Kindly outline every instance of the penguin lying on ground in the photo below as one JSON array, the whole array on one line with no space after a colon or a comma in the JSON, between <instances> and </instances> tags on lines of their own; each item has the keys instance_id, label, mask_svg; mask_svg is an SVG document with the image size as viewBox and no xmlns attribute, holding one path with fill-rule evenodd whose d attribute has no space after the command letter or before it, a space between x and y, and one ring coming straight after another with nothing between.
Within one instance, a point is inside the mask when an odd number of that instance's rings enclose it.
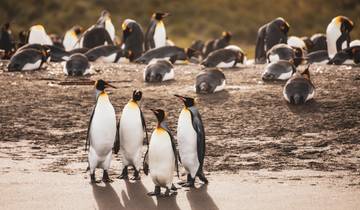
<instances>
[{"instance_id":1,"label":"penguin lying on ground","mask_svg":"<svg viewBox=\"0 0 360 210\"><path fill-rule=\"evenodd\" d=\"M267 57L268 63L276 62L280 60L285 60L289 61L292 60L294 61L294 65L297 66L302 63L302 62L304 59L304 50L303 52L302 48L292 47L287 44L276 44L278 45L274 45L267 53Z\"/></svg>"},{"instance_id":2,"label":"penguin lying on ground","mask_svg":"<svg viewBox=\"0 0 360 210\"><path fill-rule=\"evenodd\" d=\"M350 47L359 46L360 46L360 40L356 39L358 40L354 40L350 42Z\"/></svg>"},{"instance_id":3,"label":"penguin lying on ground","mask_svg":"<svg viewBox=\"0 0 360 210\"><path fill-rule=\"evenodd\" d=\"M145 51L147 51L154 48L157 48L166 46L166 30L164 25L163 20L165 17L169 16L169 13L165 13L157 12L152 15L152 18L145 34Z\"/></svg>"},{"instance_id":4,"label":"penguin lying on ground","mask_svg":"<svg viewBox=\"0 0 360 210\"><path fill-rule=\"evenodd\" d=\"M12 56L8 65L8 71L13 71L32 70L36 70L41 68L43 64L43 63L47 62L47 61L49 57L49 50L41 49L43 50L29 49L25 49L18 51Z\"/></svg>"},{"instance_id":5,"label":"penguin lying on ground","mask_svg":"<svg viewBox=\"0 0 360 210\"><path fill-rule=\"evenodd\" d=\"M226 68L230 68L235 67L237 63L244 63L244 58L245 56L243 52L241 51L230 49L219 49L210 53L206 58L201 64L202 65L206 67L213 67Z\"/></svg>"},{"instance_id":6,"label":"penguin lying on ground","mask_svg":"<svg viewBox=\"0 0 360 210\"><path fill-rule=\"evenodd\" d=\"M186 171L187 175L187 182L182 185L188 187L194 187L195 178L198 176L200 180L207 184L208 182L203 172L203 166L205 155L205 132L201 116L198 110L195 106L195 103L193 98L175 95L177 97L183 102L185 107L182 110L179 116L177 130L177 137L179 152L181 163L184 167Z\"/></svg>"},{"instance_id":7,"label":"penguin lying on ground","mask_svg":"<svg viewBox=\"0 0 360 210\"><path fill-rule=\"evenodd\" d=\"M159 59L163 58L165 59L169 59L171 63L175 63L176 60L186 60L192 56L194 52L194 50L190 49L191 48L186 49L174 46L163 46L165 47L156 48L148 51L142 55L142 56L135 60L136 63L142 63L147 64L153 59Z\"/></svg>"},{"instance_id":8,"label":"penguin lying on ground","mask_svg":"<svg viewBox=\"0 0 360 210\"><path fill-rule=\"evenodd\" d=\"M174 79L174 68L172 64L168 61L163 59L161 60L154 60L147 65L144 70L143 77L144 81L147 82L151 83L152 82L160 82Z\"/></svg>"},{"instance_id":9,"label":"penguin lying on ground","mask_svg":"<svg viewBox=\"0 0 360 210\"><path fill-rule=\"evenodd\" d=\"M142 29L140 25L135 21L130 19L127 19L123 22L122 27L123 35L122 42L124 45L124 51L126 52L130 51L131 53L129 57L128 55L130 62L131 62L140 57L144 51L143 47L144 41L144 37Z\"/></svg>"},{"instance_id":10,"label":"penguin lying on ground","mask_svg":"<svg viewBox=\"0 0 360 210\"><path fill-rule=\"evenodd\" d=\"M50 38L47 34L43 26L41 25L35 25L31 27L29 32L28 41L29 44L38 44L49 45L53 45L53 44Z\"/></svg>"},{"instance_id":11,"label":"penguin lying on ground","mask_svg":"<svg viewBox=\"0 0 360 210\"><path fill-rule=\"evenodd\" d=\"M162 109L152 110L157 118L158 123L152 134L149 146L148 157L148 162L150 171L150 175L152 180L155 185L154 191L147 194L150 196L157 196L161 194L161 187L166 188L165 196L176 195L176 187L173 185L174 169L176 169L178 178L179 177L178 168L178 161L177 152L174 140L170 130L165 121L165 113ZM173 192L170 191L173 190Z\"/></svg>"},{"instance_id":12,"label":"penguin lying on ground","mask_svg":"<svg viewBox=\"0 0 360 210\"><path fill-rule=\"evenodd\" d=\"M137 90L133 91L133 92L132 98L125 106L122 111L121 117L118 126L118 133L115 146L115 154L120 148L120 152L122 155L122 172L119 178L122 179L128 179L128 166L133 166L134 170L134 175L133 180L139 180L140 178L139 174L142 161L142 151L144 136L145 131L146 142L149 146L148 138L146 130L146 126L143 114L138 103L139 103L142 97L142 92ZM147 171L144 172L147 173Z\"/></svg>"},{"instance_id":13,"label":"penguin lying on ground","mask_svg":"<svg viewBox=\"0 0 360 210\"><path fill-rule=\"evenodd\" d=\"M255 51L255 63L258 64L262 64L266 62L266 55L267 51L271 49L274 45L281 43L287 43L287 34L290 28L289 24L282 18L280 17L262 26L258 31L256 46Z\"/></svg>"},{"instance_id":14,"label":"penguin lying on ground","mask_svg":"<svg viewBox=\"0 0 360 210\"><path fill-rule=\"evenodd\" d=\"M67 61L63 63L63 70L65 74L65 75L74 76L81 76L86 75L90 73L90 67L91 67L87 57L85 55L78 53L74 53L76 54L71 55Z\"/></svg>"},{"instance_id":15,"label":"penguin lying on ground","mask_svg":"<svg viewBox=\"0 0 360 210\"><path fill-rule=\"evenodd\" d=\"M194 50L194 54L193 55L190 59L189 61L192 63L196 63L196 64L200 63L201 59L202 59L201 56L204 46L205 45L203 41L199 40L194 40L196 41L193 41L189 48Z\"/></svg>"},{"instance_id":16,"label":"penguin lying on ground","mask_svg":"<svg viewBox=\"0 0 360 210\"><path fill-rule=\"evenodd\" d=\"M307 54L306 59L307 63L311 64L314 63L323 64L327 64L329 61L330 60L328 55L328 51L326 50L319 50Z\"/></svg>"},{"instance_id":17,"label":"penguin lying on ground","mask_svg":"<svg viewBox=\"0 0 360 210\"><path fill-rule=\"evenodd\" d=\"M279 60L279 61L271 63L266 66L264 71L262 75L262 80L265 81L283 80L287 80L296 72L296 68L291 59L290 61L284 60Z\"/></svg>"},{"instance_id":18,"label":"penguin lying on ground","mask_svg":"<svg viewBox=\"0 0 360 210\"><path fill-rule=\"evenodd\" d=\"M304 41L300 38L296 36L290 36L287 41L287 44L291 47L300 48L304 51L307 51L307 47Z\"/></svg>"},{"instance_id":19,"label":"penguin lying on ground","mask_svg":"<svg viewBox=\"0 0 360 210\"><path fill-rule=\"evenodd\" d=\"M203 48L203 57L205 58L212 52L216 50L224 48L229 45L231 40L232 36L231 32L225 31L222 33L222 37L217 39L208 41L206 42L204 47Z\"/></svg>"},{"instance_id":20,"label":"penguin lying on ground","mask_svg":"<svg viewBox=\"0 0 360 210\"><path fill-rule=\"evenodd\" d=\"M327 27L326 33L327 43L328 55L331 60L335 55L335 54L343 49L348 48L350 43L350 33L352 30L354 26L353 22L348 18L344 16L338 16L332 19L332 20Z\"/></svg>"},{"instance_id":21,"label":"penguin lying on ground","mask_svg":"<svg viewBox=\"0 0 360 210\"><path fill-rule=\"evenodd\" d=\"M89 50L85 54L89 60L90 61L98 61L108 63L117 63L121 57L125 57L124 52L121 48L120 46L108 45L101 45Z\"/></svg>"},{"instance_id":22,"label":"penguin lying on ground","mask_svg":"<svg viewBox=\"0 0 360 210\"><path fill-rule=\"evenodd\" d=\"M196 82L195 87L196 93L212 93L220 91L224 89L225 87L226 82L225 75L219 69L215 68L211 69L206 69L202 72L197 75L196 78Z\"/></svg>"},{"instance_id":23,"label":"penguin lying on ground","mask_svg":"<svg viewBox=\"0 0 360 210\"><path fill-rule=\"evenodd\" d=\"M108 171L109 170L112 157L112 149L114 145L116 134L116 118L115 111L109 99L109 97L105 90L108 87L117 88L113 86L102 80L98 80L95 84L96 90L96 103L94 107L91 115L87 133L87 137L86 141L85 150L89 149L88 158L91 180L92 184L96 182L95 175L95 169L99 168L103 169L103 173L102 182L108 182L113 181L109 178Z\"/></svg>"},{"instance_id":24,"label":"penguin lying on ground","mask_svg":"<svg viewBox=\"0 0 360 210\"><path fill-rule=\"evenodd\" d=\"M298 104L302 104L313 98L315 93L315 88L310 79L309 66L301 73L297 72L289 79L284 87L283 93L285 100L289 102L290 103L298 105Z\"/></svg>"},{"instance_id":25,"label":"penguin lying on ground","mask_svg":"<svg viewBox=\"0 0 360 210\"><path fill-rule=\"evenodd\" d=\"M337 52L333 58L329 60L328 64L342 65L343 64L359 64L360 62L360 46L353 46L348 48L347 48Z\"/></svg>"},{"instance_id":26,"label":"penguin lying on ground","mask_svg":"<svg viewBox=\"0 0 360 210\"><path fill-rule=\"evenodd\" d=\"M321 50L326 50L327 52L327 48L326 35L321 33L319 33L312 35L308 40L304 40L305 43L307 47L307 52L309 53Z\"/></svg>"}]
</instances>

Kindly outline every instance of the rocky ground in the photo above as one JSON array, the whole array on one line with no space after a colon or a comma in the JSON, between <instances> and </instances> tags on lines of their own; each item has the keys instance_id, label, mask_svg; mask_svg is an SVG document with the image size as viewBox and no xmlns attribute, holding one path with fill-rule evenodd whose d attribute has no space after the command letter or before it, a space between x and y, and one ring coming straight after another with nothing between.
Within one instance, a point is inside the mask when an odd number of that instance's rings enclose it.
<instances>
[{"instance_id":1,"label":"rocky ground","mask_svg":"<svg viewBox=\"0 0 360 210\"><path fill-rule=\"evenodd\" d=\"M142 72L144 65L128 64L93 64L95 73L88 77L70 78L63 75L61 65L52 63L41 71L11 73L6 71L6 61L0 65L0 102L0 146L1 157L16 160L40 159L48 161L40 167L42 171L59 172L75 174L85 170L87 158L84 147L89 118L95 101L94 88L87 81L101 78L112 82L119 89L109 89L111 100L119 118L123 106L128 102L134 89L139 89L143 91L142 109L144 113L149 133L154 128L156 120L149 108L161 108L167 111L169 124L175 135L177 119L182 105L172 94L186 95L195 97L205 125L207 152L204 169L208 172L218 171L235 173L241 170L254 170L265 169L271 171L306 169L324 171L342 170L354 174L359 174L360 166L360 68L352 66L334 66L314 65L310 67L312 81L316 87L315 99L304 105L296 106L287 104L282 95L283 82L263 83L260 78L264 66L256 65L224 70L227 80L227 90L209 95L196 95L193 89L195 78L201 68L193 64L180 64L175 66L175 80L156 85L143 83ZM116 169L111 172L113 177L120 172ZM3 173L12 170L1 168ZM78 163L82 164L74 167Z\"/></svg>"}]
</instances>

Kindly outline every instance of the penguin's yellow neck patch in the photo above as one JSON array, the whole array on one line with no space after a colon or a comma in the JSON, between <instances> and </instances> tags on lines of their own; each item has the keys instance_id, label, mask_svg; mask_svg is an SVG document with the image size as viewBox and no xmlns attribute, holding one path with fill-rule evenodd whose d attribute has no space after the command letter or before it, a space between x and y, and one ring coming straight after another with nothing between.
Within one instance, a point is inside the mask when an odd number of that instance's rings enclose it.
<instances>
[{"instance_id":1,"label":"penguin's yellow neck patch","mask_svg":"<svg viewBox=\"0 0 360 210\"><path fill-rule=\"evenodd\" d=\"M157 127L155 130L155 133L158 135L162 135L166 133L166 130L161 127Z\"/></svg>"},{"instance_id":2,"label":"penguin's yellow neck patch","mask_svg":"<svg viewBox=\"0 0 360 210\"><path fill-rule=\"evenodd\" d=\"M108 99L108 94L107 93L103 91L103 92L100 93L98 97L98 100L101 100Z\"/></svg>"},{"instance_id":3,"label":"penguin's yellow neck patch","mask_svg":"<svg viewBox=\"0 0 360 210\"><path fill-rule=\"evenodd\" d=\"M124 22L122 25L122 30L125 31L127 27L127 24Z\"/></svg>"},{"instance_id":4,"label":"penguin's yellow neck patch","mask_svg":"<svg viewBox=\"0 0 360 210\"><path fill-rule=\"evenodd\" d=\"M132 99L128 102L128 106L133 109L138 108L138 106L137 102L136 102Z\"/></svg>"},{"instance_id":5,"label":"penguin's yellow neck patch","mask_svg":"<svg viewBox=\"0 0 360 210\"><path fill-rule=\"evenodd\" d=\"M163 20L162 22L161 20L157 22L157 27L164 27L164 25Z\"/></svg>"}]
</instances>

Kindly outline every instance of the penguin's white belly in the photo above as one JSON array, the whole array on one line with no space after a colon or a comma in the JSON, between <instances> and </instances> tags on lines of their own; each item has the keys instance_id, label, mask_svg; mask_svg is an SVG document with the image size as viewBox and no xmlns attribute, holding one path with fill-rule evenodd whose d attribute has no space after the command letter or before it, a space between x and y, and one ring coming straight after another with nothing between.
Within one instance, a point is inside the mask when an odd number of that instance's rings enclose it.
<instances>
[{"instance_id":1,"label":"penguin's white belly","mask_svg":"<svg viewBox=\"0 0 360 210\"><path fill-rule=\"evenodd\" d=\"M286 101L290 103L290 100L287 94L286 93L286 88L287 84L286 84L283 90L283 95Z\"/></svg>"},{"instance_id":2,"label":"penguin's white belly","mask_svg":"<svg viewBox=\"0 0 360 210\"><path fill-rule=\"evenodd\" d=\"M197 134L193 127L191 117L190 111L186 110L183 110L180 114L178 122L177 135L179 150L181 162L184 167L188 173L190 173L193 178L194 178L198 170L200 165L197 152Z\"/></svg>"},{"instance_id":3,"label":"penguin's white belly","mask_svg":"<svg viewBox=\"0 0 360 210\"><path fill-rule=\"evenodd\" d=\"M331 22L328 26L326 32L327 46L328 50L328 54L330 59L334 57L337 52L336 43L336 42L341 35L341 32L339 27L337 27L335 23Z\"/></svg>"},{"instance_id":4,"label":"penguin's white belly","mask_svg":"<svg viewBox=\"0 0 360 210\"><path fill-rule=\"evenodd\" d=\"M97 61L100 61L106 63L113 63L115 60L117 54L116 53L112 53L114 54L111 54L107 56L102 56L97 59Z\"/></svg>"},{"instance_id":5,"label":"penguin's white belly","mask_svg":"<svg viewBox=\"0 0 360 210\"><path fill-rule=\"evenodd\" d=\"M220 62L219 65L218 63L216 67L221 68L230 68L234 66L235 62L235 60L227 63L225 62Z\"/></svg>"},{"instance_id":6,"label":"penguin's white belly","mask_svg":"<svg viewBox=\"0 0 360 210\"><path fill-rule=\"evenodd\" d=\"M100 95L97 103L94 115L92 121L90 129L90 144L94 149L96 153L99 157L103 157L107 155L112 149L115 140L116 132L116 118L114 109L109 100L105 101L107 99L102 99Z\"/></svg>"},{"instance_id":7,"label":"penguin's white belly","mask_svg":"<svg viewBox=\"0 0 360 210\"><path fill-rule=\"evenodd\" d=\"M352 42L351 40L350 47L356 46L360 46L360 40L353 40Z\"/></svg>"},{"instance_id":8,"label":"penguin's white belly","mask_svg":"<svg viewBox=\"0 0 360 210\"><path fill-rule=\"evenodd\" d=\"M166 45L166 31L164 26L159 24L158 24L155 29L154 35L153 39L154 37L155 48L158 48Z\"/></svg>"},{"instance_id":9,"label":"penguin's white belly","mask_svg":"<svg viewBox=\"0 0 360 210\"><path fill-rule=\"evenodd\" d=\"M41 31L37 31L35 30L30 32L28 43L31 44L36 44L51 45L53 44L51 40L48 35L45 32Z\"/></svg>"},{"instance_id":10,"label":"penguin's white belly","mask_svg":"<svg viewBox=\"0 0 360 210\"><path fill-rule=\"evenodd\" d=\"M220 91L224 89L226 84L226 80L223 80L222 84L216 87L214 91L215 92L216 92Z\"/></svg>"},{"instance_id":11,"label":"penguin's white belly","mask_svg":"<svg viewBox=\"0 0 360 210\"><path fill-rule=\"evenodd\" d=\"M41 60L39 60L34 63L28 63L23 66L22 70L32 70L39 69L41 64Z\"/></svg>"},{"instance_id":12,"label":"penguin's white belly","mask_svg":"<svg viewBox=\"0 0 360 210\"><path fill-rule=\"evenodd\" d=\"M279 76L278 79L281 80L286 80L290 78L292 76L293 72L291 71L284 73Z\"/></svg>"},{"instance_id":13,"label":"penguin's white belly","mask_svg":"<svg viewBox=\"0 0 360 210\"><path fill-rule=\"evenodd\" d=\"M270 55L269 56L269 63L276 62L280 60L280 58L278 54L272 54Z\"/></svg>"},{"instance_id":14,"label":"penguin's white belly","mask_svg":"<svg viewBox=\"0 0 360 210\"><path fill-rule=\"evenodd\" d=\"M120 121L120 126L119 130L120 138L120 144L121 152L123 156L128 162L128 164L135 164L138 168L141 158L141 153L143 142L144 134L141 118L140 112L139 108L135 107L131 107L128 103L124 108Z\"/></svg>"},{"instance_id":15,"label":"penguin's white belly","mask_svg":"<svg viewBox=\"0 0 360 210\"><path fill-rule=\"evenodd\" d=\"M161 132L155 130L152 135L149 147L149 164L150 174L153 181L155 185L165 187L171 187L172 182L173 178L173 173L175 166L175 158L172 147L170 137L166 131L159 131Z\"/></svg>"},{"instance_id":16,"label":"penguin's white belly","mask_svg":"<svg viewBox=\"0 0 360 210\"><path fill-rule=\"evenodd\" d=\"M163 77L162 81L164 81L174 79L174 72L173 68L169 71L171 72L165 73L165 75Z\"/></svg>"},{"instance_id":17,"label":"penguin's white belly","mask_svg":"<svg viewBox=\"0 0 360 210\"><path fill-rule=\"evenodd\" d=\"M315 94L315 90L314 90L310 93L309 93L305 101L307 101L313 98Z\"/></svg>"},{"instance_id":18,"label":"penguin's white belly","mask_svg":"<svg viewBox=\"0 0 360 210\"><path fill-rule=\"evenodd\" d=\"M73 37L70 35L66 34L64 38L63 43L65 50L68 51L72 50L78 47L77 40L78 42L78 39L74 37Z\"/></svg>"},{"instance_id":19,"label":"penguin's white belly","mask_svg":"<svg viewBox=\"0 0 360 210\"><path fill-rule=\"evenodd\" d=\"M109 33L111 40L115 41L114 40L115 38L115 29L113 24L112 24L111 20L106 20L105 23L105 28L108 33Z\"/></svg>"}]
</instances>

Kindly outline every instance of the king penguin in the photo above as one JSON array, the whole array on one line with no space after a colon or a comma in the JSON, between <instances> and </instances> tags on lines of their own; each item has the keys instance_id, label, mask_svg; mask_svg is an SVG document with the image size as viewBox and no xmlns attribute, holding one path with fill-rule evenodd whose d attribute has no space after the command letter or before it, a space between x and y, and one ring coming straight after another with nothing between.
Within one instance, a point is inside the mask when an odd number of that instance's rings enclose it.
<instances>
[{"instance_id":1,"label":"king penguin","mask_svg":"<svg viewBox=\"0 0 360 210\"><path fill-rule=\"evenodd\" d=\"M96 103L91 116L88 128L87 135L87 139L85 147L85 150L87 150L89 146L88 160L90 172L91 180L92 184L96 182L95 177L95 168L103 168L103 176L102 181L107 182L111 181L108 174L108 170L110 166L112 155L112 151L115 140L116 134L116 117L114 108L111 103L108 95L104 89L108 87L117 88L100 79L95 82L96 92Z\"/></svg>"},{"instance_id":2,"label":"king penguin","mask_svg":"<svg viewBox=\"0 0 360 210\"><path fill-rule=\"evenodd\" d=\"M30 44L34 44L34 43L38 44L49 45L53 45L53 44L50 38L47 34L44 27L41 25L35 25L30 28L30 30L28 39L28 43Z\"/></svg>"},{"instance_id":3,"label":"king penguin","mask_svg":"<svg viewBox=\"0 0 360 210\"><path fill-rule=\"evenodd\" d=\"M145 37L145 50L147 51L151 49L166 46L166 30L163 22L163 18L167 17L170 13L162 13L158 12L153 14L152 19L146 32Z\"/></svg>"},{"instance_id":4,"label":"king penguin","mask_svg":"<svg viewBox=\"0 0 360 210\"><path fill-rule=\"evenodd\" d=\"M8 71L13 71L32 70L36 70L41 68L44 63L48 60L50 51L45 49L45 48L40 50L29 48L30 49L25 49L18 51L12 56L8 65Z\"/></svg>"},{"instance_id":5,"label":"king penguin","mask_svg":"<svg viewBox=\"0 0 360 210\"><path fill-rule=\"evenodd\" d=\"M123 35L122 42L124 45L123 47L125 51L131 51L131 56L129 56L129 58L130 62L131 62L140 57L144 51L143 47L144 41L144 36L143 31L140 25L135 21L130 19L126 19L123 23L122 25Z\"/></svg>"},{"instance_id":6,"label":"king penguin","mask_svg":"<svg viewBox=\"0 0 360 210\"><path fill-rule=\"evenodd\" d=\"M134 176L132 179L136 180L140 179L139 173L141 164L142 154L142 149L144 137L146 138L146 142L148 146L148 139L146 131L146 126L143 114L140 108L139 103L142 97L142 92L138 90L133 91L132 99L127 103L123 109L121 117L118 126L118 135L116 140L117 142L118 148L114 148L116 152L119 148L122 155L122 172L119 178L122 179L128 179L128 166L130 165L134 167ZM144 136L144 131L146 135Z\"/></svg>"},{"instance_id":7,"label":"king penguin","mask_svg":"<svg viewBox=\"0 0 360 210\"><path fill-rule=\"evenodd\" d=\"M75 26L73 27L65 33L63 40L63 44L65 48L66 51L69 51L80 47L79 44L79 40L78 42L81 32L83 31L82 27L78 26Z\"/></svg>"},{"instance_id":8,"label":"king penguin","mask_svg":"<svg viewBox=\"0 0 360 210\"><path fill-rule=\"evenodd\" d=\"M200 180L207 184L208 182L203 172L203 166L205 154L205 133L202 120L200 114L198 110L195 106L193 98L176 95L174 96L178 97L183 102L185 106L182 110L179 117L178 121L177 132L177 136L180 158L181 162L185 169L187 173L187 182L182 186L190 187L194 187L195 178L198 176Z\"/></svg>"},{"instance_id":9,"label":"king penguin","mask_svg":"<svg viewBox=\"0 0 360 210\"><path fill-rule=\"evenodd\" d=\"M328 54L330 59L332 59L335 55L335 54L343 49L348 48L350 43L350 33L352 30L354 26L353 22L348 18L344 16L338 16L332 19L332 20L327 27L326 34L327 44Z\"/></svg>"},{"instance_id":10,"label":"king penguin","mask_svg":"<svg viewBox=\"0 0 360 210\"><path fill-rule=\"evenodd\" d=\"M113 24L112 24L110 12L106 10L103 10L101 13L101 15L98 20L96 24L96 27L101 27L105 28L108 33L109 34L112 41L116 40L115 39L115 28Z\"/></svg>"},{"instance_id":11,"label":"king penguin","mask_svg":"<svg viewBox=\"0 0 360 210\"><path fill-rule=\"evenodd\" d=\"M161 191L161 187L166 188L165 196L174 195L176 194L176 191L171 192L171 190L177 190L173 184L173 174L175 167L177 172L177 176L179 176L178 169L178 160L176 148L175 144L174 139L167 124L165 120L165 112L160 109L155 109L157 110L152 110L156 116L158 121L157 126L153 132L151 136L149 147L148 156L148 160L150 172L150 175L155 186L154 191L147 194L150 196L156 196L160 195Z\"/></svg>"}]
</instances>

